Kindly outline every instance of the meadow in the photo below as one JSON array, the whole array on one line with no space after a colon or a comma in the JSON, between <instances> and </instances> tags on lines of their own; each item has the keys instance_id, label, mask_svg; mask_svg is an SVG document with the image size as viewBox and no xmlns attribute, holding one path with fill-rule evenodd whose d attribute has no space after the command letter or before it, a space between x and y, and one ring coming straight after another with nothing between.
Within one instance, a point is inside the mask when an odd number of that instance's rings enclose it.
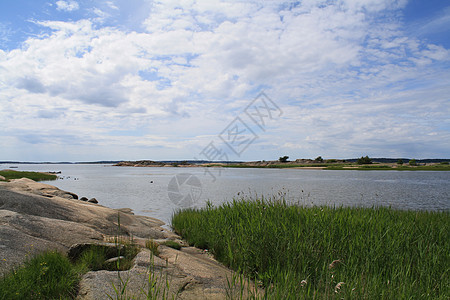
<instances>
[{"instance_id":1,"label":"meadow","mask_svg":"<svg viewBox=\"0 0 450 300\"><path fill-rule=\"evenodd\" d=\"M450 235L450 212L401 211L383 207L366 208L322 207L305 207L286 204L282 195L277 199L238 199L214 208L209 202L206 208L199 209L193 208L178 211L172 217L172 228L192 245L209 250L221 262L246 277L254 280L265 289L263 298L270 299L442 299L450 299Z\"/></svg>"}]
</instances>

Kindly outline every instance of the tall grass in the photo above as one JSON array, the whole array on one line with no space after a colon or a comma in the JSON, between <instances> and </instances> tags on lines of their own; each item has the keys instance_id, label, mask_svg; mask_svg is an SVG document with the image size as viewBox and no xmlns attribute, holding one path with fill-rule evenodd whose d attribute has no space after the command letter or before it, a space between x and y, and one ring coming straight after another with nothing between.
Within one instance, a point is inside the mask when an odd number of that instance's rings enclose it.
<instances>
[{"instance_id":1,"label":"tall grass","mask_svg":"<svg viewBox=\"0 0 450 300\"><path fill-rule=\"evenodd\" d=\"M450 257L450 223L449 212L430 212L400 211L387 208L356 208L306 207L292 206L283 201L260 199L253 200L241 199L215 207L210 204L205 209L188 209L176 212L172 219L172 227L191 244L203 248L207 248L224 264L254 279L266 288L266 297L272 299L324 298L385 299L427 298L446 299L450 297L449 285Z\"/></svg>"},{"instance_id":2,"label":"tall grass","mask_svg":"<svg viewBox=\"0 0 450 300\"><path fill-rule=\"evenodd\" d=\"M67 257L57 252L46 252L35 257L26 262L24 267L14 270L9 274L0 278L0 299L71 299L75 297L79 276Z\"/></svg>"}]
</instances>

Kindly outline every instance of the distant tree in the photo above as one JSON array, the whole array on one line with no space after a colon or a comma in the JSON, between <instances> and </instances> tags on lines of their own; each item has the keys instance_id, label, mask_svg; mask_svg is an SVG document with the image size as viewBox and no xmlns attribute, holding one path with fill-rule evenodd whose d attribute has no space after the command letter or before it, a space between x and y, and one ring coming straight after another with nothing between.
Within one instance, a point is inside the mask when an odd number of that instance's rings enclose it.
<instances>
[{"instance_id":1,"label":"distant tree","mask_svg":"<svg viewBox=\"0 0 450 300\"><path fill-rule=\"evenodd\" d=\"M363 156L357 160L357 164L372 164L372 160L367 156L363 157Z\"/></svg>"},{"instance_id":2,"label":"distant tree","mask_svg":"<svg viewBox=\"0 0 450 300\"><path fill-rule=\"evenodd\" d=\"M284 157L280 157L279 160L280 162L284 162L283 163L288 161L289 157L290 156L282 156Z\"/></svg>"},{"instance_id":3,"label":"distant tree","mask_svg":"<svg viewBox=\"0 0 450 300\"><path fill-rule=\"evenodd\" d=\"M411 159L409 162L409 165L413 166L417 166L417 163L415 159Z\"/></svg>"},{"instance_id":4,"label":"distant tree","mask_svg":"<svg viewBox=\"0 0 450 300\"><path fill-rule=\"evenodd\" d=\"M319 162L323 162L323 158L320 156L317 157L317 159L316 157L314 161Z\"/></svg>"},{"instance_id":5,"label":"distant tree","mask_svg":"<svg viewBox=\"0 0 450 300\"><path fill-rule=\"evenodd\" d=\"M402 159L399 159L397 162L398 165L403 165L403 163L404 163Z\"/></svg>"}]
</instances>

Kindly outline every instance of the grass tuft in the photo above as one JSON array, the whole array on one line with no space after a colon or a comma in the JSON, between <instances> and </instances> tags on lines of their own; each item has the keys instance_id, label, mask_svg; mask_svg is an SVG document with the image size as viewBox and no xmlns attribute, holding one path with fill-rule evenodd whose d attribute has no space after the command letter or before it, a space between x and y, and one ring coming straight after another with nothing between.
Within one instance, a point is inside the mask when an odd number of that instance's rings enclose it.
<instances>
[{"instance_id":1,"label":"grass tuft","mask_svg":"<svg viewBox=\"0 0 450 300\"><path fill-rule=\"evenodd\" d=\"M159 251L158 246L159 248L159 244L152 239L150 239L145 241L145 247L151 251L153 255L158 256L160 254Z\"/></svg>"},{"instance_id":2,"label":"grass tuft","mask_svg":"<svg viewBox=\"0 0 450 300\"><path fill-rule=\"evenodd\" d=\"M77 285L79 277L68 258L60 253L56 252L45 252L33 258L26 262L23 267L19 268L0 278L0 299L73 299L76 294Z\"/></svg>"},{"instance_id":3,"label":"grass tuft","mask_svg":"<svg viewBox=\"0 0 450 300\"><path fill-rule=\"evenodd\" d=\"M449 212L403 211L380 207L370 208L358 208L302 207L289 205L284 201L261 199L252 200L242 199L216 207L208 206L202 209L191 208L176 212L172 219L172 227L192 245L209 249L219 261L261 283L266 289L266 296L272 299L325 298L382 299L446 299L450 298L449 260L448 251L450 247L450 216Z\"/></svg>"},{"instance_id":4,"label":"grass tuft","mask_svg":"<svg viewBox=\"0 0 450 300\"><path fill-rule=\"evenodd\" d=\"M183 247L180 244L174 241L168 240L163 243L163 245L170 247L177 250L179 250Z\"/></svg>"}]
</instances>

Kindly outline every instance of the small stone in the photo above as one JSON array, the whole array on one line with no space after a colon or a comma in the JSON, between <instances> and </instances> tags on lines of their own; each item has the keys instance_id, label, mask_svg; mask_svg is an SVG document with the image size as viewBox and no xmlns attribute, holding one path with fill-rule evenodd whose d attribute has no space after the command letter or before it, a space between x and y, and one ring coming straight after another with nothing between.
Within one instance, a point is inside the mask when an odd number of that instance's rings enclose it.
<instances>
[{"instance_id":1,"label":"small stone","mask_svg":"<svg viewBox=\"0 0 450 300\"><path fill-rule=\"evenodd\" d=\"M106 264L111 263L116 262L116 261L125 259L125 258L124 256L121 256L117 257L111 258L105 261L105 263L108 263Z\"/></svg>"},{"instance_id":2,"label":"small stone","mask_svg":"<svg viewBox=\"0 0 450 300\"><path fill-rule=\"evenodd\" d=\"M92 198L87 201L88 202L92 203L97 204L98 202L96 198Z\"/></svg>"}]
</instances>

